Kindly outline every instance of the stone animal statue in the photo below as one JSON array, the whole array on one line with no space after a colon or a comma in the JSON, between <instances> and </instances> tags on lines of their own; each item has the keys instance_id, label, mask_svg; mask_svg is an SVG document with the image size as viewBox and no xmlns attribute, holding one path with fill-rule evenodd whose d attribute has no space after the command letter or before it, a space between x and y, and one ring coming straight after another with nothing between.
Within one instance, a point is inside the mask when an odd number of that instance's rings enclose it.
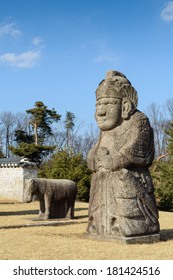
<instances>
[{"instance_id":1,"label":"stone animal statue","mask_svg":"<svg viewBox=\"0 0 173 280\"><path fill-rule=\"evenodd\" d=\"M77 188L76 183L70 180L62 179L53 179L37 178L32 179L25 179L24 202L28 203L32 201L34 194L38 198L40 206L39 213L39 217L46 220L53 218L64 218L68 216L70 210L70 218L73 219L74 217L74 209L75 201L77 193Z\"/></svg>"},{"instance_id":2,"label":"stone animal statue","mask_svg":"<svg viewBox=\"0 0 173 280\"><path fill-rule=\"evenodd\" d=\"M129 241L128 237L144 236L145 241L150 243L150 236L155 234L153 238L158 239L158 233L160 229L158 219L158 211L155 199L153 182L149 170L154 157L154 144L153 131L150 125L149 119L141 112L137 109L138 97L137 93L125 75L117 71L108 71L106 78L99 85L96 91L96 120L100 129L100 135L98 141L88 154L87 161L89 169L93 172L91 183L89 209L89 218L87 230L88 234L95 235L99 235L110 238L116 238ZM139 238L134 238L138 243Z\"/></svg>"}]
</instances>

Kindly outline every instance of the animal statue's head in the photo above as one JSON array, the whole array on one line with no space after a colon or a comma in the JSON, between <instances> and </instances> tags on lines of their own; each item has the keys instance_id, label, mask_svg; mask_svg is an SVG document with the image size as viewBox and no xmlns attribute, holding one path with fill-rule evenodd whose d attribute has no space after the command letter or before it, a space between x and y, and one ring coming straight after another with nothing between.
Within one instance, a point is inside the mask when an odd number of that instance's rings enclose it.
<instances>
[{"instance_id":1,"label":"animal statue's head","mask_svg":"<svg viewBox=\"0 0 173 280\"><path fill-rule=\"evenodd\" d=\"M37 187L36 180L34 179L25 179L24 195L23 200L24 198L24 202L28 203L32 201L33 196L36 192L37 191Z\"/></svg>"}]
</instances>

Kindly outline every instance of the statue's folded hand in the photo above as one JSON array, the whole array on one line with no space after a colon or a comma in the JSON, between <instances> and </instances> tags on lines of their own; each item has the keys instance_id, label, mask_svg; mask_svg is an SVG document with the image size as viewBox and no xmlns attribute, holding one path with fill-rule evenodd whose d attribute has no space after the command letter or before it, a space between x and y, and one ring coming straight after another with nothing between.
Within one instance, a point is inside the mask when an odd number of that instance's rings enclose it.
<instances>
[{"instance_id":1,"label":"statue's folded hand","mask_svg":"<svg viewBox=\"0 0 173 280\"><path fill-rule=\"evenodd\" d=\"M95 164L96 170L104 169L109 170L113 169L112 168L113 161L108 149L105 147L101 147L97 152L96 161L95 159Z\"/></svg>"}]
</instances>

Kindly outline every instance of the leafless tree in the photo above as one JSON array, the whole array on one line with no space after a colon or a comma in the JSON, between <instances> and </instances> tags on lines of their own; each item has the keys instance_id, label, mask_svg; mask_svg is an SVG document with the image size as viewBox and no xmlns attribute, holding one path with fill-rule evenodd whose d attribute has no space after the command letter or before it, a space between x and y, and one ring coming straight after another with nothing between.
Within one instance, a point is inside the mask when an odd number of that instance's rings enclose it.
<instances>
[{"instance_id":1,"label":"leafless tree","mask_svg":"<svg viewBox=\"0 0 173 280\"><path fill-rule=\"evenodd\" d=\"M15 131L18 130L28 131L29 133L29 126L28 117L26 113L21 112L17 113L13 113L9 111L5 111L0 114L0 147L1 145L3 152L4 150L4 154L7 158L11 156L11 153L8 148L11 144L12 146L14 142Z\"/></svg>"},{"instance_id":2,"label":"leafless tree","mask_svg":"<svg viewBox=\"0 0 173 280\"><path fill-rule=\"evenodd\" d=\"M82 122L75 121L75 126L74 124L73 130L70 136L70 144L68 147L69 150L75 154L81 153L84 157L85 159L87 155L92 146L95 144L98 138L98 128L91 124L88 127ZM66 140L67 135L66 130L64 126L64 122L65 121L61 120L56 127L53 128L53 135L47 138L46 139L46 145L55 145L56 147L56 151L62 149L67 149L67 138Z\"/></svg>"},{"instance_id":3,"label":"leafless tree","mask_svg":"<svg viewBox=\"0 0 173 280\"><path fill-rule=\"evenodd\" d=\"M2 134L2 138L4 143L5 149L5 155L7 158L10 157L10 152L8 148L12 143L13 142L13 138L15 129L16 119L16 115L11 112L2 112L0 115L0 122L2 126L2 131L1 129Z\"/></svg>"},{"instance_id":4,"label":"leafless tree","mask_svg":"<svg viewBox=\"0 0 173 280\"><path fill-rule=\"evenodd\" d=\"M168 124L168 120L165 115L163 108L161 109L159 105L157 105L154 103L153 103L148 107L147 114L149 117L151 125L154 131L155 152L155 156L157 159L167 153L166 150L166 136L165 129L166 129Z\"/></svg>"},{"instance_id":5,"label":"leafless tree","mask_svg":"<svg viewBox=\"0 0 173 280\"><path fill-rule=\"evenodd\" d=\"M168 99L166 102L166 105L165 106L168 117L172 122L173 120L173 98L170 98L172 99Z\"/></svg>"},{"instance_id":6,"label":"leafless tree","mask_svg":"<svg viewBox=\"0 0 173 280\"><path fill-rule=\"evenodd\" d=\"M98 139L99 134L99 130L98 127L97 127L92 124L90 124L88 128L84 134L83 136L82 145L82 152L85 158L86 158L89 151L96 143Z\"/></svg>"},{"instance_id":7,"label":"leafless tree","mask_svg":"<svg viewBox=\"0 0 173 280\"><path fill-rule=\"evenodd\" d=\"M22 112L20 112L16 114L16 130L21 130L27 132L29 134L32 132L29 130L31 130L29 122L29 117L26 113Z\"/></svg>"},{"instance_id":8,"label":"leafless tree","mask_svg":"<svg viewBox=\"0 0 173 280\"><path fill-rule=\"evenodd\" d=\"M0 157L3 157L4 156L3 149L3 132L2 123L0 123Z\"/></svg>"}]
</instances>

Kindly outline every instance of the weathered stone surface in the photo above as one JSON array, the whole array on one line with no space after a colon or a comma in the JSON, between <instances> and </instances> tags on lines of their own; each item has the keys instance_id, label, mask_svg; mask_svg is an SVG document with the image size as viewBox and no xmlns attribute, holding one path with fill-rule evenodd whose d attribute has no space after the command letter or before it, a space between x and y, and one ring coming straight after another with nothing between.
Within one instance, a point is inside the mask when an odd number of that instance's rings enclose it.
<instances>
[{"instance_id":1,"label":"weathered stone surface","mask_svg":"<svg viewBox=\"0 0 173 280\"><path fill-rule=\"evenodd\" d=\"M153 183L148 169L152 163L154 155L154 145L153 132L148 119L143 113L137 110L138 95L136 91L126 77L121 73L117 71L109 71L105 79L99 85L96 91L96 120L100 129L100 134L97 144L90 150L87 161L89 169L93 171L91 185L89 208L89 218L87 230L88 234L112 238L116 237L121 238L128 237L133 237L133 240L139 236L153 235L159 232L158 212L155 200ZM147 240L144 238L140 240Z\"/></svg>"},{"instance_id":2,"label":"weathered stone surface","mask_svg":"<svg viewBox=\"0 0 173 280\"><path fill-rule=\"evenodd\" d=\"M25 182L24 201L28 203L32 201L33 195L37 196L39 200L40 205L39 216L42 219L65 218L70 210L70 216L72 220L74 217L74 210L75 200L77 192L77 187L75 183L71 180L59 179L47 179L37 178L35 179L26 179Z\"/></svg>"}]
</instances>

